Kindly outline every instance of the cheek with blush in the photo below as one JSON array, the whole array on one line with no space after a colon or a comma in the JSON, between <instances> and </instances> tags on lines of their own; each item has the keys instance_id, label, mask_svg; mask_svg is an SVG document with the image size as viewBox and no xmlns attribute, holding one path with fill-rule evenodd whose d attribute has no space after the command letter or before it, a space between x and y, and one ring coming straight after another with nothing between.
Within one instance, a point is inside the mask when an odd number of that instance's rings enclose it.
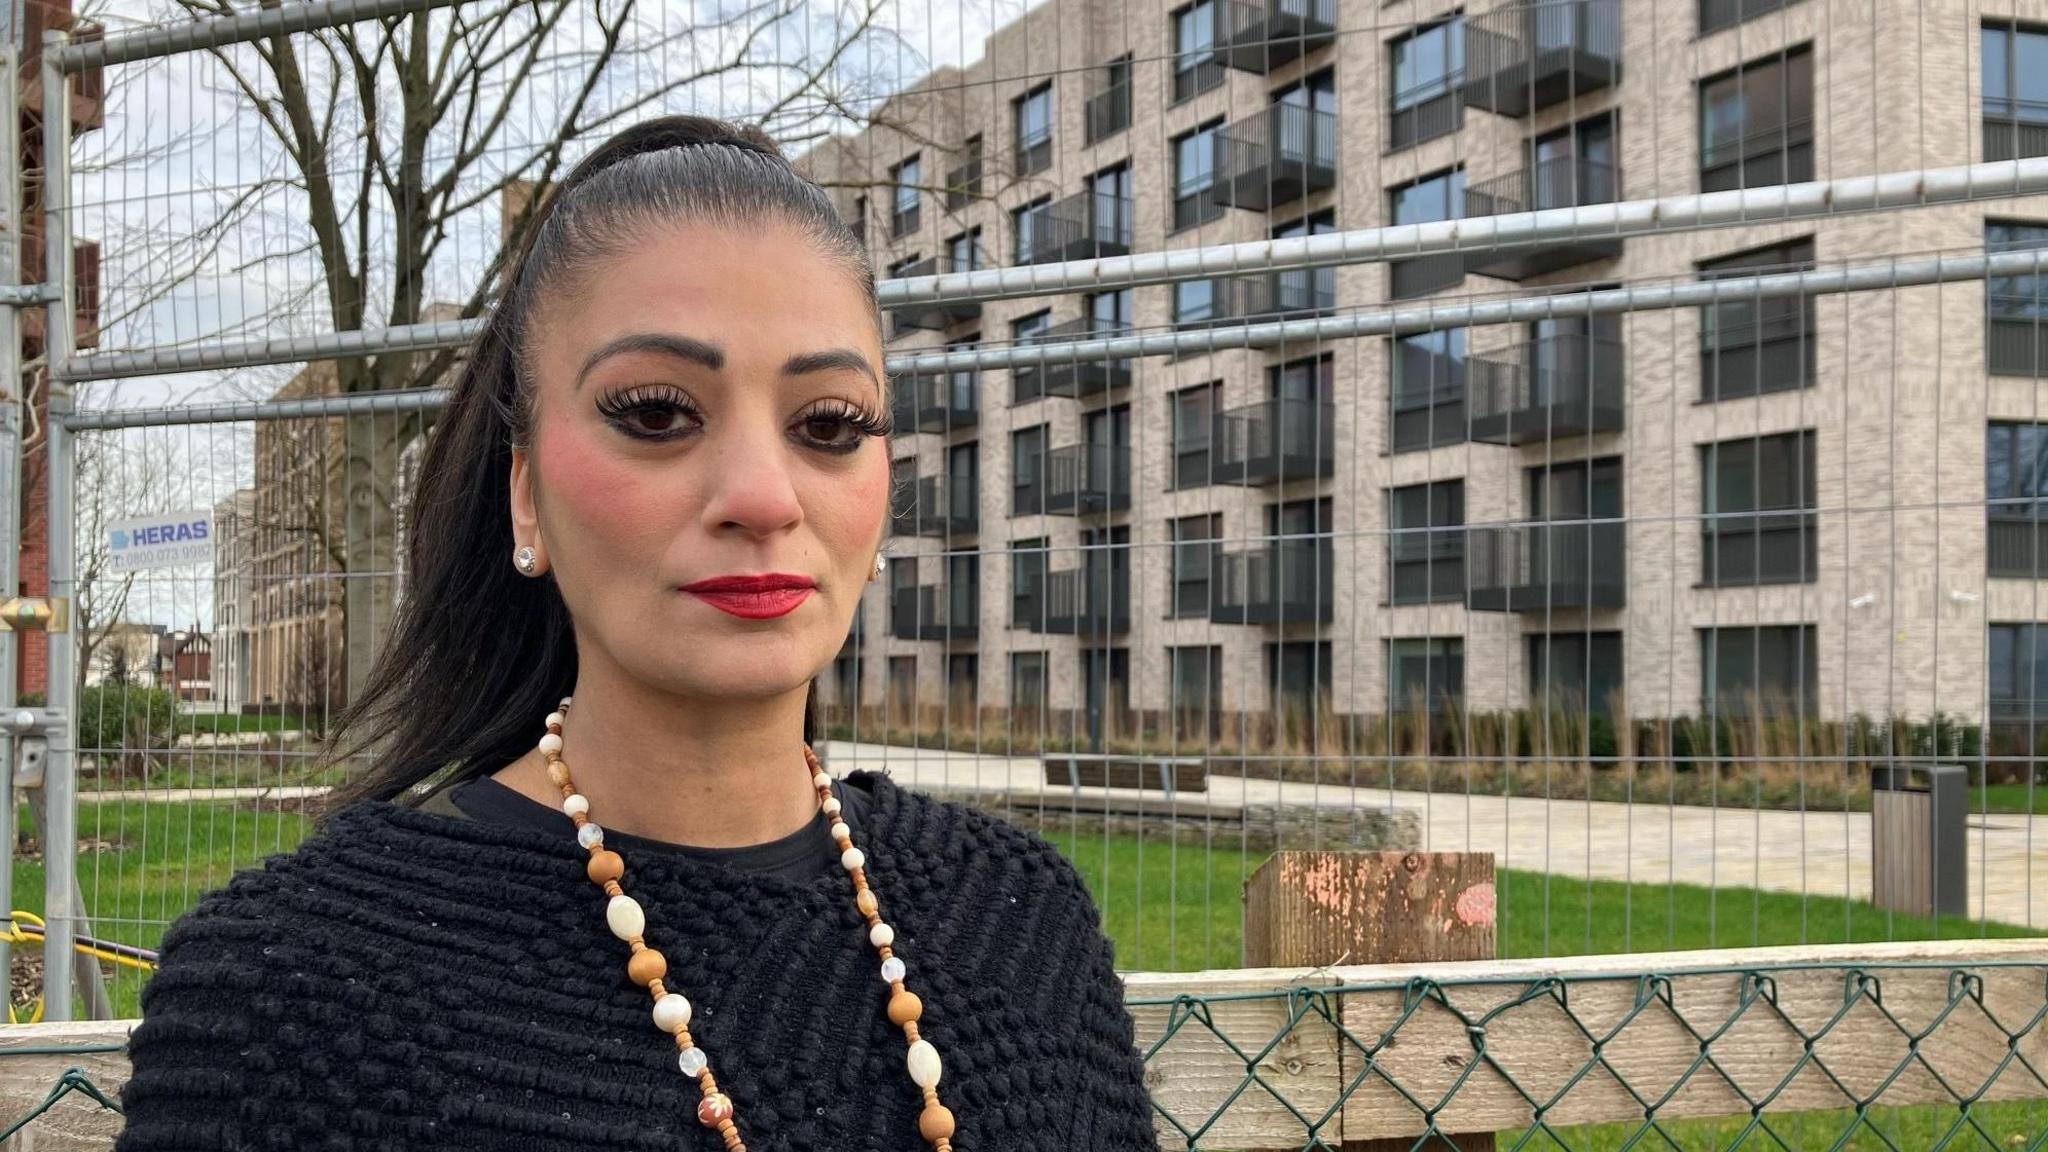
<instances>
[{"instance_id":1,"label":"cheek with blush","mask_svg":"<svg viewBox=\"0 0 2048 1152\"><path fill-rule=\"evenodd\" d=\"M601 445L577 442L575 432L540 438L535 446L535 469L542 488L550 551L579 568L578 559L601 566L621 562L639 564L643 571L658 558L675 533L675 525L665 521L688 515L675 495L673 477L664 479L658 471L635 467L603 451Z\"/></svg>"}]
</instances>

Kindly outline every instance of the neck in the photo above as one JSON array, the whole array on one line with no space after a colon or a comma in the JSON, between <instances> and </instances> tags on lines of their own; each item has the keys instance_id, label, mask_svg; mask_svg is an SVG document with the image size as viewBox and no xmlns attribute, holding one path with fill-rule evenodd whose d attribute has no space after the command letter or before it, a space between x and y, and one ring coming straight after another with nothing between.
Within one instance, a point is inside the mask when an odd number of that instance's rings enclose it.
<instances>
[{"instance_id":1,"label":"neck","mask_svg":"<svg viewBox=\"0 0 2048 1152\"><path fill-rule=\"evenodd\" d=\"M767 699L700 701L669 696L587 661L581 666L563 731L562 759L569 767L574 787L590 801L589 819L607 829L670 843L706 847L743 847L792 835L815 817L818 802L801 749L805 689ZM499 781L554 808L560 808L561 791L548 779L545 760L536 749L494 774ZM545 730L538 714L532 718L535 740Z\"/></svg>"}]
</instances>

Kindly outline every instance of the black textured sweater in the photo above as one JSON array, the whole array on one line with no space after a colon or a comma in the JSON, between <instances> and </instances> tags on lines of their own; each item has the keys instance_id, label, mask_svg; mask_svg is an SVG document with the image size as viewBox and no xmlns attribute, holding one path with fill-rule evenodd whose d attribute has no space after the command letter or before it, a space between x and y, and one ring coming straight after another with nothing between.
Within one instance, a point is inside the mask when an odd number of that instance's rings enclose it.
<instances>
[{"instance_id":1,"label":"black textured sweater","mask_svg":"<svg viewBox=\"0 0 2048 1152\"><path fill-rule=\"evenodd\" d=\"M700 1089L677 1069L674 1041L653 1026L647 994L625 976L626 946L606 930L604 894L583 875L587 853L566 837L367 800L347 807L294 851L239 873L170 928L128 1047L133 1071L121 1094L127 1121L116 1151L498 1149L520 1152L718 1152L722 1141L694 1117ZM957 1115L957 1152L1156 1152L1158 1143L1111 945L1077 872L1043 839L982 812L899 788L883 775L857 770L842 782L871 794L861 844L869 877L925 1009L920 1031L943 1055L940 1097ZM628 855L623 887L647 909L646 940L670 959L670 984L693 1001L692 1032L734 1105L740 1133L752 1152L919 1152L920 1093L905 1071L905 1037L883 1014L887 991L844 872L802 882L642 848Z\"/></svg>"}]
</instances>

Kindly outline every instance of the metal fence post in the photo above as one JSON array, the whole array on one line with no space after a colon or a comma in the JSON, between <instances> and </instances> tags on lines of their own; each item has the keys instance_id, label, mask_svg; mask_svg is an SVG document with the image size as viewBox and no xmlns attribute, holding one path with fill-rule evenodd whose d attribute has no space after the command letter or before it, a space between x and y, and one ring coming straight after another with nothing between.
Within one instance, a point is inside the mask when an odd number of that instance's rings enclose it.
<instances>
[{"instance_id":1,"label":"metal fence post","mask_svg":"<svg viewBox=\"0 0 2048 1152\"><path fill-rule=\"evenodd\" d=\"M70 85L57 60L67 38L60 30L45 31L41 67L43 117L46 278L55 296L46 309L46 348L49 417L46 428L47 544L49 589L52 597L75 597L74 545L73 438L64 421L73 407L70 390L59 369L73 356L75 292L73 280L69 207ZM68 633L52 633L48 647L48 706L64 718L49 734L49 753L45 776L46 823L44 833L46 937L44 951L45 1018L54 1022L72 1019L72 965L76 924L73 911L76 885L76 655Z\"/></svg>"},{"instance_id":2,"label":"metal fence post","mask_svg":"<svg viewBox=\"0 0 2048 1152\"><path fill-rule=\"evenodd\" d=\"M19 313L15 305L0 305L0 482L0 599L18 594L22 517L22 377ZM4 216L4 227L0 227L0 283L19 284L21 219L20 125L16 83L0 84L0 216ZM17 820L13 772L16 742L10 730L0 728L0 799L6 804L0 814L0 913L11 913L13 904L12 876ZM0 713L12 709L18 701L19 636L11 630L0 631ZM18 51L12 43L0 45L0 75L19 77ZM0 973L12 974L10 943L0 935Z\"/></svg>"}]
</instances>

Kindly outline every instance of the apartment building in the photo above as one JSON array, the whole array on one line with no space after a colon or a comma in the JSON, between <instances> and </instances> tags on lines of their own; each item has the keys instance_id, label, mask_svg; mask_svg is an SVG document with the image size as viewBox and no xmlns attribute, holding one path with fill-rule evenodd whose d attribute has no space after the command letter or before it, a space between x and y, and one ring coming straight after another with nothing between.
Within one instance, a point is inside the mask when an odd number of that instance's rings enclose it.
<instances>
[{"instance_id":1,"label":"apartment building","mask_svg":"<svg viewBox=\"0 0 2048 1152\"><path fill-rule=\"evenodd\" d=\"M887 585L871 592L832 676L837 704L1086 716L1261 713L1290 701L1359 716L1457 702L1488 711L1559 698L1643 718L1788 706L1823 717L1952 714L2004 722L2048 715L2048 611L2041 584L2048 457L2043 288L2032 276L1424 332L897 379L896 508ZM806 154L889 276L1029 264L2048 154L2048 3L1911 6L1804 0L1563 0L1503 6L1415 0L1049 0L993 33L977 63L938 71L892 98L867 130ZM1493 294L1663 283L1877 261L1913 253L2048 245L2048 200L2027 198L1574 242L1065 295L905 308L891 314L889 352L1237 325Z\"/></svg>"}]
</instances>

